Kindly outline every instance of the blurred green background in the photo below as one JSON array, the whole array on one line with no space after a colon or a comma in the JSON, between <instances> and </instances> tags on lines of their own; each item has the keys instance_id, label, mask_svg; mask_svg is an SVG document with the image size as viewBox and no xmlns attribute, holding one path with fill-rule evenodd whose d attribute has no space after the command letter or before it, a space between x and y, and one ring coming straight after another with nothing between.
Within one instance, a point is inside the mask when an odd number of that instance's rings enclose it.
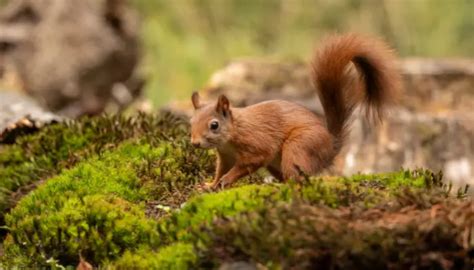
<instances>
[{"instance_id":1,"label":"blurred green background","mask_svg":"<svg viewBox=\"0 0 474 270\"><path fill-rule=\"evenodd\" d=\"M241 57L268 57L274 59L299 59L308 60L319 39L328 33L353 31L383 36L396 48L401 56L448 57L474 57L474 0L132 0L139 10L143 21L142 32L144 51L143 71L149 79L146 89L146 93L156 107L174 99L185 99L193 89L202 87L213 72L222 67L230 60Z\"/></svg>"}]
</instances>

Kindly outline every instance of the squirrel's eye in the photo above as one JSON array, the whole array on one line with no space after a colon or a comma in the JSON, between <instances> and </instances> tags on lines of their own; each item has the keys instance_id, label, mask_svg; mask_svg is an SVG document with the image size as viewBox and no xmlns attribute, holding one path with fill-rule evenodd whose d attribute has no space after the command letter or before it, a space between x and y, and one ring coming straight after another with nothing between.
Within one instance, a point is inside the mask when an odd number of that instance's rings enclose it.
<instances>
[{"instance_id":1,"label":"squirrel's eye","mask_svg":"<svg viewBox=\"0 0 474 270\"><path fill-rule=\"evenodd\" d=\"M218 121L212 121L210 124L210 129L212 130L216 130L219 128L219 124Z\"/></svg>"}]
</instances>

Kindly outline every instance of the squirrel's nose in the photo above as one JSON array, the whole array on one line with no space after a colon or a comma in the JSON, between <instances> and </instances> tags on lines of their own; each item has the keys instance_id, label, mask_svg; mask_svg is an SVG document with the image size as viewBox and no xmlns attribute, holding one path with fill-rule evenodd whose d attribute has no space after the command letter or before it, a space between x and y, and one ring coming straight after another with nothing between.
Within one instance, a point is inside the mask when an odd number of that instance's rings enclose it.
<instances>
[{"instance_id":1,"label":"squirrel's nose","mask_svg":"<svg viewBox=\"0 0 474 270\"><path fill-rule=\"evenodd\" d=\"M199 141L193 141L191 142L194 147L200 147L200 145L201 145Z\"/></svg>"}]
</instances>

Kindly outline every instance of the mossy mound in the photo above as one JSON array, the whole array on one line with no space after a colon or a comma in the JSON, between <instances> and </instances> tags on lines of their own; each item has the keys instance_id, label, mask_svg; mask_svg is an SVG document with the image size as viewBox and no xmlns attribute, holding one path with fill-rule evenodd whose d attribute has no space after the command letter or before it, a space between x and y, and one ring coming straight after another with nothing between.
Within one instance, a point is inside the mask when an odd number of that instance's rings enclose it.
<instances>
[{"instance_id":1,"label":"mossy mound","mask_svg":"<svg viewBox=\"0 0 474 270\"><path fill-rule=\"evenodd\" d=\"M155 116L142 114L135 117L115 116L105 116L93 118L84 118L78 121L73 121L65 123L52 125L44 128L38 133L18 138L15 145L0 146L0 223L3 223L3 215L28 191L35 188L38 182L60 173L63 169L70 168L80 161L97 155L109 149L114 149L123 142L127 140L134 141L141 140L153 144L157 143L163 140L172 141L180 138L180 143L186 143L188 125L186 119L164 113Z\"/></svg>"},{"instance_id":2,"label":"mossy mound","mask_svg":"<svg viewBox=\"0 0 474 270\"><path fill-rule=\"evenodd\" d=\"M145 216L146 201L159 200L165 197L173 197L173 193L181 193L181 199L165 199L178 205L185 201L194 191L193 185L203 179L212 166L212 159L208 152L198 152L189 147L188 138L184 135L172 139L154 136L131 139L118 144L117 148L92 156L50 179L23 198L5 218L8 236L4 242L6 257L10 258L9 267L21 263L21 266L30 267L46 266L52 259L66 265L77 263L79 253L98 265L100 262L115 258L126 250L143 245L154 246L157 241L158 232L155 221Z\"/></svg>"},{"instance_id":3,"label":"mossy mound","mask_svg":"<svg viewBox=\"0 0 474 270\"><path fill-rule=\"evenodd\" d=\"M127 254L113 265L121 269L134 261L155 262L147 257L160 258L162 250L180 252L174 249L176 244L192 244L199 259L180 261L198 268L213 268L228 262L244 261L274 269L313 269L317 268L352 269L386 269L392 267L404 268L409 266L434 268L448 266L465 268L474 263L474 241L470 236L474 229L474 204L462 190L454 196L449 192L449 186L442 184L441 175L421 170L375 175L356 175L351 178L310 178L305 184L252 185L235 188L212 194L206 194L191 198L184 207L162 221L160 232L167 240L161 248L141 250L134 254Z\"/></svg>"},{"instance_id":4,"label":"mossy mound","mask_svg":"<svg viewBox=\"0 0 474 270\"><path fill-rule=\"evenodd\" d=\"M213 223L209 241L210 246L206 246L204 262L210 262L214 265L231 261L247 261L281 269L387 269L391 268L404 269L414 268L433 269L466 269L474 263L474 246L468 235L472 234L472 222L474 211L472 202L453 202L446 204L434 205L425 209L414 208L410 206L396 210L377 207L368 211L362 211L357 207L344 207L336 209L299 202L277 204L272 207L244 213L232 218L220 218Z\"/></svg>"},{"instance_id":5,"label":"mossy mound","mask_svg":"<svg viewBox=\"0 0 474 270\"><path fill-rule=\"evenodd\" d=\"M209 194L200 188L200 182L211 179L214 159L212 152L196 149L190 145L186 120L166 115L129 117L118 116L84 119L71 123L54 125L42 130L37 134L20 138L17 144L1 149L12 159L1 159L0 172L3 182L16 183L3 193L3 210L14 206L8 192L42 180L37 188L25 195L5 217L4 257L0 257L0 268L27 267L25 268L77 266L80 257L95 266L117 269L180 269L216 267L223 263L242 261L271 268L360 268L446 267L466 268L474 262L474 206L463 190L455 194L441 181L442 175L425 170L404 170L387 174L357 175L350 177L311 177L302 183L262 184L262 176L257 175L238 182L237 187Z\"/></svg>"}]
</instances>

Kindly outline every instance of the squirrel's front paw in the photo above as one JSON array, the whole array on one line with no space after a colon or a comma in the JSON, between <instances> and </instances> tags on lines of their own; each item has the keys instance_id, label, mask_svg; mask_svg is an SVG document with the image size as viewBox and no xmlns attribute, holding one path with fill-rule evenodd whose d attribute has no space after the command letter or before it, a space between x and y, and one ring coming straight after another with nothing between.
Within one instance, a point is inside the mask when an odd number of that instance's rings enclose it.
<instances>
[{"instance_id":1,"label":"squirrel's front paw","mask_svg":"<svg viewBox=\"0 0 474 270\"><path fill-rule=\"evenodd\" d=\"M212 190L215 191L219 189L221 187L222 183L221 181L215 181L211 183L209 184L211 185L209 185Z\"/></svg>"},{"instance_id":2,"label":"squirrel's front paw","mask_svg":"<svg viewBox=\"0 0 474 270\"><path fill-rule=\"evenodd\" d=\"M218 188L223 189L232 185L232 181L227 180L229 179L222 178L217 185Z\"/></svg>"},{"instance_id":3,"label":"squirrel's front paw","mask_svg":"<svg viewBox=\"0 0 474 270\"><path fill-rule=\"evenodd\" d=\"M212 186L213 184L213 182L204 182L200 183L196 185L196 189L201 192L208 192L213 190Z\"/></svg>"},{"instance_id":4,"label":"squirrel's front paw","mask_svg":"<svg viewBox=\"0 0 474 270\"><path fill-rule=\"evenodd\" d=\"M213 182L206 182L202 185L207 189L210 189L208 190L214 189L214 187L215 183Z\"/></svg>"},{"instance_id":5,"label":"squirrel's front paw","mask_svg":"<svg viewBox=\"0 0 474 270\"><path fill-rule=\"evenodd\" d=\"M219 181L207 182L204 183L200 186L205 190L209 190L216 191L220 189L224 189L228 185L227 181L224 180L226 179L220 179Z\"/></svg>"},{"instance_id":6,"label":"squirrel's front paw","mask_svg":"<svg viewBox=\"0 0 474 270\"><path fill-rule=\"evenodd\" d=\"M226 179L221 179L218 181L214 181L214 182L210 184L211 189L215 191L224 189L227 185L228 187L228 182L224 180Z\"/></svg>"}]
</instances>

